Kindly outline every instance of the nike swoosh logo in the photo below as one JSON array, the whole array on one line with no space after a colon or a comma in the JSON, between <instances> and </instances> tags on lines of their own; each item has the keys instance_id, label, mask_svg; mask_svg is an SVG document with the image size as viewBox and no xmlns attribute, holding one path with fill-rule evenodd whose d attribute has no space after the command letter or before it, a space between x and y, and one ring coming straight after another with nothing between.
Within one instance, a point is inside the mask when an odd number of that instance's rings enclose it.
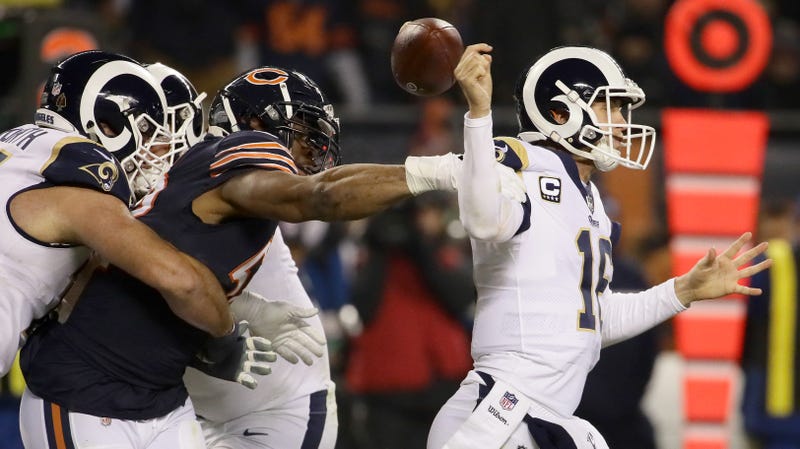
<instances>
[{"instance_id":1,"label":"nike swoosh logo","mask_svg":"<svg viewBox=\"0 0 800 449\"><path fill-rule=\"evenodd\" d=\"M255 436L259 435L263 436L267 436L270 434L266 433L256 432L251 432L250 429L245 429L245 431L243 433L244 436Z\"/></svg>"}]
</instances>

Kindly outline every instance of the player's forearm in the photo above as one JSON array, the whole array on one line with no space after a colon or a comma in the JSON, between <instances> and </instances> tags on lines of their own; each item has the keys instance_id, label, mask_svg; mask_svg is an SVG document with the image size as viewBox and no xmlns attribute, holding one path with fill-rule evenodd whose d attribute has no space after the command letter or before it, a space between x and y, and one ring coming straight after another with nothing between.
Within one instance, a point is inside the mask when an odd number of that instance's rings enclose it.
<instances>
[{"instance_id":1,"label":"player's forearm","mask_svg":"<svg viewBox=\"0 0 800 449\"><path fill-rule=\"evenodd\" d=\"M89 211L79 209L71 214L84 214L72 216L70 231L75 234L76 240L95 250L101 258L118 267L161 293L174 313L191 324L214 335L221 335L230 330L233 325L224 292L214 276L204 265L181 252L158 236L154 231L131 215L123 203L110 195L93 195L94 216L93 220L85 220Z\"/></svg>"},{"instance_id":2,"label":"player's forearm","mask_svg":"<svg viewBox=\"0 0 800 449\"><path fill-rule=\"evenodd\" d=\"M165 282L159 290L173 312L179 317L188 323L216 337L225 336L233 327L234 322L228 303L227 297L211 271L198 261L188 256L184 256L188 270L182 274L178 272L172 273L169 277L175 282Z\"/></svg>"},{"instance_id":3,"label":"player's forearm","mask_svg":"<svg viewBox=\"0 0 800 449\"><path fill-rule=\"evenodd\" d=\"M310 216L305 219L332 220L353 220L375 214L412 195L407 185L405 168L401 165L359 164L349 164L327 170L314 176L318 177L312 196L312 206L308 212Z\"/></svg>"}]
</instances>

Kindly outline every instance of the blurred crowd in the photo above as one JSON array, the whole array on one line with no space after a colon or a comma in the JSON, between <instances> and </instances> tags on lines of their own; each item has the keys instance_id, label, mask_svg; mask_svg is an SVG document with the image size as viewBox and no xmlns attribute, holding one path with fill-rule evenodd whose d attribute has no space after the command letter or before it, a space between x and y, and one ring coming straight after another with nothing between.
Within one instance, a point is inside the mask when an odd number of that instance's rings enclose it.
<instances>
[{"instance_id":1,"label":"blurred crowd","mask_svg":"<svg viewBox=\"0 0 800 449\"><path fill-rule=\"evenodd\" d=\"M185 73L198 87L212 95L219 84L245 69L261 64L295 67L321 82L324 92L329 92L337 104L358 110L381 103L409 103L417 100L397 87L390 73L389 54L393 38L403 23L414 18L435 16L455 24L467 44L482 41L494 45L495 98L499 104L511 104L516 75L535 58L554 46L576 44L593 46L612 52L631 77L645 89L651 106L691 106L706 105L753 108L793 108L800 80L800 6L792 0L759 0L771 18L774 51L761 77L749 88L735 95L709 96L692 90L673 75L664 55L664 22L672 0L564 0L550 3L483 0L233 0L222 2L195 0L99 0L19 1L10 3L58 5L59 10L80 11L100 16L98 23L107 29L104 34L116 49L142 60L159 60ZM0 8L0 17L14 12Z\"/></svg>"}]
</instances>

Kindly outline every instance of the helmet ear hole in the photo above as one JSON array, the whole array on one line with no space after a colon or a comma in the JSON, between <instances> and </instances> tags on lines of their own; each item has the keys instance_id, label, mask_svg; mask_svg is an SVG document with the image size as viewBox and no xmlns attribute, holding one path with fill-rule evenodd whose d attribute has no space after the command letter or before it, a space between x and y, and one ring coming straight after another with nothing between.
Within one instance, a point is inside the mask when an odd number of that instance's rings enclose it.
<instances>
[{"instance_id":1,"label":"helmet ear hole","mask_svg":"<svg viewBox=\"0 0 800 449\"><path fill-rule=\"evenodd\" d=\"M103 130L103 124L112 134L108 137L114 137L122 133L127 123L127 119L120 110L118 105L114 102L105 98L99 98L95 104L94 115L100 125L101 130ZM105 131L104 134L108 135Z\"/></svg>"},{"instance_id":2,"label":"helmet ear hole","mask_svg":"<svg viewBox=\"0 0 800 449\"><path fill-rule=\"evenodd\" d=\"M563 124L568 122L570 117L569 110L564 108L557 107L549 110L549 114L555 124Z\"/></svg>"}]
</instances>

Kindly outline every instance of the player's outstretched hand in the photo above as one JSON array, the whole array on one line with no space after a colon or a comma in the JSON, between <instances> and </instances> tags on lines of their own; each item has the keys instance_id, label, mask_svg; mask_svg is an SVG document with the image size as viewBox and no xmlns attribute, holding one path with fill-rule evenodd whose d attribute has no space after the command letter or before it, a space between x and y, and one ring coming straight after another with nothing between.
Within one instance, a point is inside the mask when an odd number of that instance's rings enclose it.
<instances>
[{"instance_id":1,"label":"player's outstretched hand","mask_svg":"<svg viewBox=\"0 0 800 449\"><path fill-rule=\"evenodd\" d=\"M210 338L201 352L194 359L191 366L211 376L222 379L239 383L250 389L256 389L258 382L253 374L266 375L271 373L271 368L268 362L273 362L278 359L269 340L261 337L254 337L249 335L247 321L239 321L235 326L232 332L225 336L217 338Z\"/></svg>"},{"instance_id":2,"label":"player's outstretched hand","mask_svg":"<svg viewBox=\"0 0 800 449\"><path fill-rule=\"evenodd\" d=\"M675 291L680 301L687 306L693 301L716 298L731 294L758 295L762 293L761 289L748 287L738 284L740 280L750 277L770 267L773 261L769 258L754 265L745 266L757 256L765 252L768 246L768 242L762 242L739 255L739 252L752 237L751 232L745 232L722 253L718 255L714 248L709 249L705 256L697 262L689 272L675 279Z\"/></svg>"},{"instance_id":3,"label":"player's outstretched hand","mask_svg":"<svg viewBox=\"0 0 800 449\"><path fill-rule=\"evenodd\" d=\"M318 314L318 309L298 307L284 301L268 300L253 292L246 290L231 301L231 309L237 318L248 320L253 334L270 340L274 351L287 361L294 364L301 360L307 365L312 365L314 361L324 354L324 348L327 343L325 337L305 320Z\"/></svg>"}]
</instances>

